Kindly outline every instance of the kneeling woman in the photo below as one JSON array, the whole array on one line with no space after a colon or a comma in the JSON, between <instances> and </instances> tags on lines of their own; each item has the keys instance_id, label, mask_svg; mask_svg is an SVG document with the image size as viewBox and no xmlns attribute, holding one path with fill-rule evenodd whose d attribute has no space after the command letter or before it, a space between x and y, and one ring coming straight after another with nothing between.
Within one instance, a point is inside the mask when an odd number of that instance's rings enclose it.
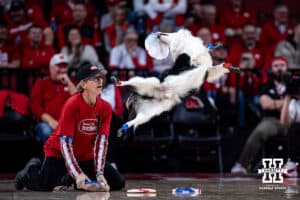
<instances>
[{"instance_id":1,"label":"kneeling woman","mask_svg":"<svg viewBox=\"0 0 300 200\"><path fill-rule=\"evenodd\" d=\"M70 185L75 182L78 189L89 191L105 191L122 189L125 185L124 178L109 163L105 162L112 112L112 108L108 103L101 99L99 95L102 89L102 72L100 68L87 64L79 67L76 77L79 83L78 84L79 93L69 98L63 108L58 125L47 141L44 147L45 158L41 169L39 160L35 159L31 159L24 169L18 173L15 179L15 185L16 189L21 189L25 187L32 190L47 191L53 190L57 186L66 185ZM102 184L90 184L91 179Z\"/></svg>"}]
</instances>

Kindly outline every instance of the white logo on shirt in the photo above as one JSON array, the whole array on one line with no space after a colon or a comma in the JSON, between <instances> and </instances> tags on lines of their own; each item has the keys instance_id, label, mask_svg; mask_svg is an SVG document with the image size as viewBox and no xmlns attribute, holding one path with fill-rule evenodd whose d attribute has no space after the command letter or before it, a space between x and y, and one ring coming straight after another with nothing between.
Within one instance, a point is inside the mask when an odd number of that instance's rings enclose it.
<instances>
[{"instance_id":1,"label":"white logo on shirt","mask_svg":"<svg viewBox=\"0 0 300 200\"><path fill-rule=\"evenodd\" d=\"M79 131L83 133L83 134L92 135L96 134L97 132L96 119L85 119L81 121L80 122L79 127Z\"/></svg>"}]
</instances>

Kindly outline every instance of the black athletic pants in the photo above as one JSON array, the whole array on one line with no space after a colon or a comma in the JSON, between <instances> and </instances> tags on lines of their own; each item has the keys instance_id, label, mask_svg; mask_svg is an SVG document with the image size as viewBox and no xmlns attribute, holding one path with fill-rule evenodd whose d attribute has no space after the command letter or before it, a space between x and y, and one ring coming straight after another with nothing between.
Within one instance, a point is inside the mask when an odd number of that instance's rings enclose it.
<instances>
[{"instance_id":1,"label":"black athletic pants","mask_svg":"<svg viewBox=\"0 0 300 200\"><path fill-rule=\"evenodd\" d=\"M34 166L29 169L28 176L28 180L26 184L26 187L31 190L44 191L52 191L54 187L62 185L71 185L75 182L68 172L63 158L46 157L43 162L42 167L38 166ZM104 175L109 185L111 190L121 190L125 185L125 180L121 174L106 161L104 171ZM94 169L94 160L79 162L79 165L84 173L92 180L96 180Z\"/></svg>"}]
</instances>

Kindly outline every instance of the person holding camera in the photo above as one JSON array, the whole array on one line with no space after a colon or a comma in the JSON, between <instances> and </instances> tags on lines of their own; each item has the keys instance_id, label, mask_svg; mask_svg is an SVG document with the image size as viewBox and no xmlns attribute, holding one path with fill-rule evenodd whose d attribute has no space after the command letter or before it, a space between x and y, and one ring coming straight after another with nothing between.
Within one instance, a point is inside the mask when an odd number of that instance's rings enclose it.
<instances>
[{"instance_id":1,"label":"person holding camera","mask_svg":"<svg viewBox=\"0 0 300 200\"><path fill-rule=\"evenodd\" d=\"M236 74L230 74L230 83L234 89L231 95L234 99L238 101L238 111L239 115L238 117L239 121L238 122L239 126L245 126L246 118L246 108L250 107L249 108L259 117L258 94L261 87L261 77L259 71L256 67L256 62L254 54L250 51L244 51L241 55L239 66L240 66L240 73Z\"/></svg>"},{"instance_id":2,"label":"person holding camera","mask_svg":"<svg viewBox=\"0 0 300 200\"><path fill-rule=\"evenodd\" d=\"M287 81L288 81L287 86L287 93L284 99L283 106L281 113L281 117L280 118L281 124L285 126L288 125L288 131L289 151L288 149L289 158L284 168L286 168L288 173L287 174L288 177L297 177L298 175L297 166L298 168L298 163L297 163L300 159L300 136L299 132L300 128L300 76L290 75L286 77Z\"/></svg>"},{"instance_id":3,"label":"person holding camera","mask_svg":"<svg viewBox=\"0 0 300 200\"><path fill-rule=\"evenodd\" d=\"M231 173L240 173L245 174L247 173L246 169L251 162L259 151L262 145L271 138L285 133L284 127L280 122L280 114L283 104L283 96L285 92L285 86L282 80L282 76L287 70L287 63L285 59L280 57L277 57L272 60L271 71L271 78L267 84L262 88L261 95L259 99L260 105L263 111L263 117L261 121L252 132L247 140L241 155L239 159L235 164L231 170Z\"/></svg>"}]
</instances>

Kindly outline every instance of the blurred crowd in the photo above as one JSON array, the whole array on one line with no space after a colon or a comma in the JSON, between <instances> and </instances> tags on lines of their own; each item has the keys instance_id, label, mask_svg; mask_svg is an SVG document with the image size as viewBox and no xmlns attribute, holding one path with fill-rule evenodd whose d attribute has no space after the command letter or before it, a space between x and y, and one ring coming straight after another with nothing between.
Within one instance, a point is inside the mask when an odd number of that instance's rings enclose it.
<instances>
[{"instance_id":1,"label":"blurred crowd","mask_svg":"<svg viewBox=\"0 0 300 200\"><path fill-rule=\"evenodd\" d=\"M105 76L103 96L112 106L114 111L114 117L121 120L123 116L125 93L109 82L112 74L121 77L123 69L127 74L127 78L134 75L140 70L151 76L158 76L167 70L171 69L174 64L171 57L161 60L157 60L149 57L144 48L144 41L149 33L158 31L165 32L173 32L181 28L185 28L191 31L193 35L201 38L205 44L220 42L224 46L211 53L214 64L229 62L241 68L241 73L233 74L223 77L214 83L206 83L203 88L209 98L214 100L218 108L226 113L233 111L238 126L246 126L249 121L248 117L261 119L263 114L260 99L262 86L278 71L277 65L285 64L288 71L300 69L300 21L289 17L289 7L282 1L274 1L271 6L272 12L262 16L257 9L251 7L251 1L241 0L226 0L221 6L217 6L219 1L207 0L134 0L130 1L112 0L66 0L62 1L12 0L0 0L0 70L14 68L22 70L36 70L49 77L37 82L30 92L30 109L36 120L48 123L47 127L43 125L37 127L49 135L56 126L61 107L66 99L73 93L74 83L71 76L63 75L70 69L76 69L85 62L104 67L106 71ZM281 110L282 103L275 106L276 110ZM278 99L283 98L283 92L278 92ZM44 141L47 137L43 134L40 139ZM0 98L4 101L6 93Z\"/></svg>"}]
</instances>

